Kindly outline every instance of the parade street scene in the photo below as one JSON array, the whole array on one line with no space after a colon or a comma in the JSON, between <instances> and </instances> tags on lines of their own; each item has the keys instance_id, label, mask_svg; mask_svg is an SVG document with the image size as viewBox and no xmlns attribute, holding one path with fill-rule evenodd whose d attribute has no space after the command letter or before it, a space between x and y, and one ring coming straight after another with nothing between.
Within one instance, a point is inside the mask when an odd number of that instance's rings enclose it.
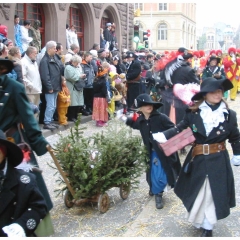
<instances>
[{"instance_id":1,"label":"parade street scene","mask_svg":"<svg viewBox=\"0 0 240 240\"><path fill-rule=\"evenodd\" d=\"M159 2L125 3L0 3L0 237L139 237L240 237L240 107L240 25L237 19L240 10L233 7L233 2L226 6L212 2L197 1L186 3Z\"/></svg>"}]
</instances>

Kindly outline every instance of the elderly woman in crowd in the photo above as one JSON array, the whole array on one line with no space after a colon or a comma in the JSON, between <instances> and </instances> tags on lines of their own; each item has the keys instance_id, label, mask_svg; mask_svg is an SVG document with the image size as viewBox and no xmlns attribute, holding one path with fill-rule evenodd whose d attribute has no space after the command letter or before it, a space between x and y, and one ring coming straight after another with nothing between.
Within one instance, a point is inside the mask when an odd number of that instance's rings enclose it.
<instances>
[{"instance_id":1,"label":"elderly woman in crowd","mask_svg":"<svg viewBox=\"0 0 240 240\"><path fill-rule=\"evenodd\" d=\"M19 48L17 47L13 47L9 50L8 55L8 59L13 61L14 65L14 71L16 72L17 76L17 81L21 83L23 83L23 75L22 70L21 57L21 53Z\"/></svg>"},{"instance_id":2,"label":"elderly woman in crowd","mask_svg":"<svg viewBox=\"0 0 240 240\"><path fill-rule=\"evenodd\" d=\"M68 111L67 116L69 121L75 121L77 118L78 113L82 111L84 104L83 89L78 91L74 85L74 84L81 79L83 79L87 76L82 72L82 70L80 67L81 61L82 63L82 59L79 55L74 55L66 66L64 72L64 76L67 82L66 83L68 88L70 92L70 96L71 102L69 108L68 106Z\"/></svg>"}]
</instances>

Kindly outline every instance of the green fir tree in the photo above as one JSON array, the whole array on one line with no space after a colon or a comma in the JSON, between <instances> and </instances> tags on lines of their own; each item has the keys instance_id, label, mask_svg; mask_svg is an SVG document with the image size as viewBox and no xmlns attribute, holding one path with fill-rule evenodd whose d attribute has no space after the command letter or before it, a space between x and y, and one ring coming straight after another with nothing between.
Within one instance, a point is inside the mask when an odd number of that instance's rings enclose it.
<instances>
[{"instance_id":1,"label":"green fir tree","mask_svg":"<svg viewBox=\"0 0 240 240\"><path fill-rule=\"evenodd\" d=\"M89 137L84 136L83 128L80 127L80 114L78 120L70 131L70 135L65 137L61 136L59 141L55 147L55 154L63 170L67 175L69 181L76 194L73 198L89 198L103 193L113 187L117 187L122 184L131 185L131 188L137 188L139 183L138 179L147 167L147 151L143 144L140 136L133 135L133 131L123 123L115 119L109 121L109 126L105 128L101 133L96 133ZM62 190L66 190L65 186Z\"/></svg>"}]
</instances>

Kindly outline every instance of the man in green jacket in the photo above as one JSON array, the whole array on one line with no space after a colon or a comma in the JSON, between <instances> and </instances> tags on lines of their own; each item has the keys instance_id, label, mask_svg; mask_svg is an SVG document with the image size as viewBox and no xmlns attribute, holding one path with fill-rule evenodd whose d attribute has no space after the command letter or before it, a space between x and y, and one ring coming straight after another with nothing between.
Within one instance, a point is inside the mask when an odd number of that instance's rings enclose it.
<instances>
[{"instance_id":1,"label":"man in green jacket","mask_svg":"<svg viewBox=\"0 0 240 240\"><path fill-rule=\"evenodd\" d=\"M49 144L43 136L38 124L35 118L26 94L24 85L10 78L6 74L13 69L13 62L9 60L0 59L0 127L5 133L9 140L13 141L17 144L24 142L31 147L30 161L29 163L33 165L38 167L38 164L32 150L39 156L44 155L47 151L46 146ZM49 194L41 173L34 171L33 173L36 175L39 188L43 195L47 204L48 212L52 209L53 205ZM53 229L51 223L52 222L48 222L49 229L45 229L45 234L53 234Z\"/></svg>"}]
</instances>

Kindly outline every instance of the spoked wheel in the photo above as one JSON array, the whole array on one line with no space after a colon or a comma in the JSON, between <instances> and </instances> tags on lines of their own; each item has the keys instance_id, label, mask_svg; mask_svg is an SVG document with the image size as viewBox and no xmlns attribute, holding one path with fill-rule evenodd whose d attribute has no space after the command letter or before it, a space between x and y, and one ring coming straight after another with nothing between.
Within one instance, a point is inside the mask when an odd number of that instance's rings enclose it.
<instances>
[{"instance_id":1,"label":"spoked wheel","mask_svg":"<svg viewBox=\"0 0 240 240\"><path fill-rule=\"evenodd\" d=\"M120 196L123 200L127 199L130 192L130 190L131 184L129 183L125 184L121 184L120 187Z\"/></svg>"},{"instance_id":2,"label":"spoked wheel","mask_svg":"<svg viewBox=\"0 0 240 240\"><path fill-rule=\"evenodd\" d=\"M66 190L64 197L64 202L66 207L68 208L72 208L74 204L72 200L73 200L73 196L71 194L69 190Z\"/></svg>"},{"instance_id":3,"label":"spoked wheel","mask_svg":"<svg viewBox=\"0 0 240 240\"><path fill-rule=\"evenodd\" d=\"M101 213L105 213L108 209L109 207L110 201L109 197L107 193L105 193L100 195L99 194L98 203L98 209Z\"/></svg>"}]
</instances>

